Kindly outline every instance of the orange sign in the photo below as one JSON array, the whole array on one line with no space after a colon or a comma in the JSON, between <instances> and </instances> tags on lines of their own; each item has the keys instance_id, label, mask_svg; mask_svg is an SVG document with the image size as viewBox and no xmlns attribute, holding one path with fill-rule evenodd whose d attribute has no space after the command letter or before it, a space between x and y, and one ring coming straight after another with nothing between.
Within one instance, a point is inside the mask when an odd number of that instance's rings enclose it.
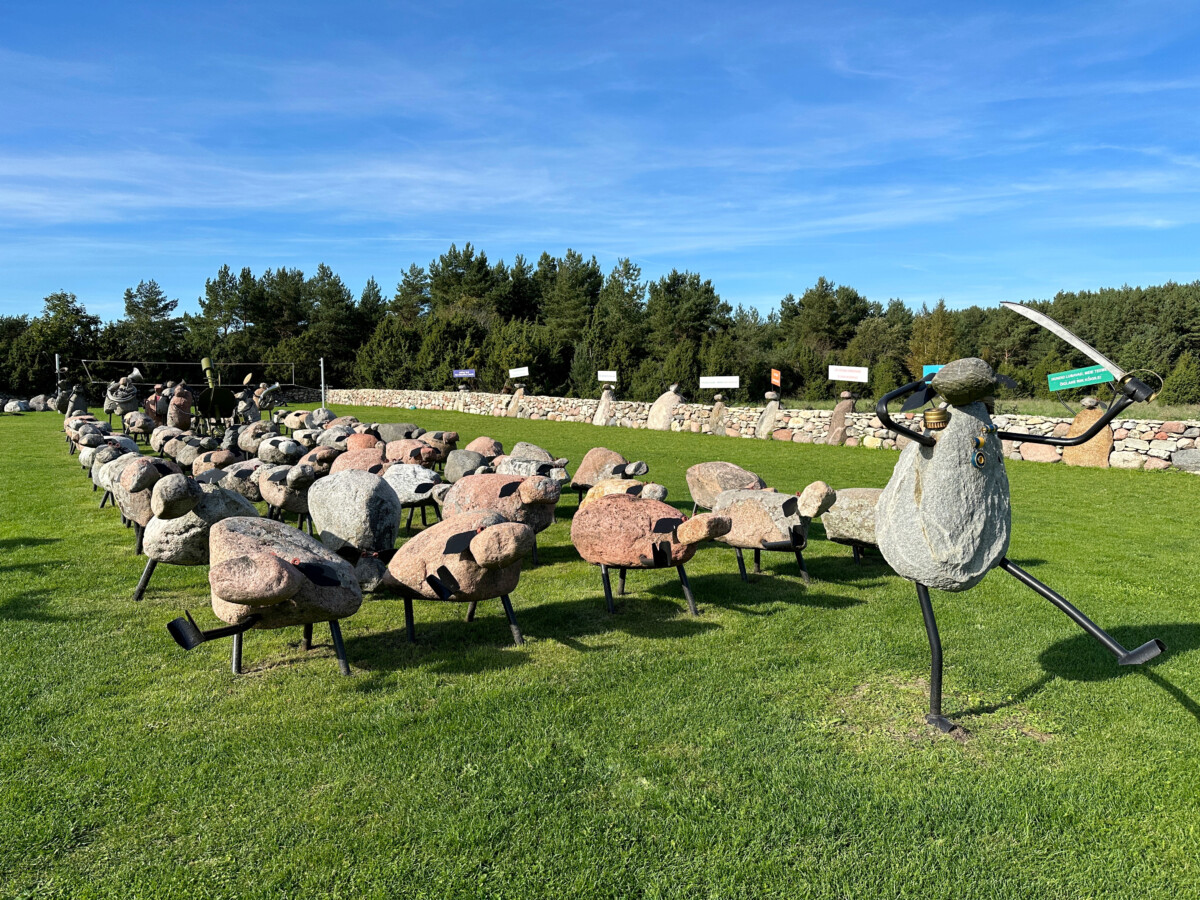
<instances>
[{"instance_id":1,"label":"orange sign","mask_svg":"<svg viewBox=\"0 0 1200 900\"><path fill-rule=\"evenodd\" d=\"M777 387L781 386L781 374L780 370L772 369L771 372L771 382L773 386Z\"/></svg>"}]
</instances>

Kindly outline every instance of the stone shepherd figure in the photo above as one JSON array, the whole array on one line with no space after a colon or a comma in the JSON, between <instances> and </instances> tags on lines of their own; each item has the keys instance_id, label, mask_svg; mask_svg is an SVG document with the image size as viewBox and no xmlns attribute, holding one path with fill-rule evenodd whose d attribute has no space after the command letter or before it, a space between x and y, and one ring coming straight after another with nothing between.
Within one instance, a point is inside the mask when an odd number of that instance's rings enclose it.
<instances>
[{"instance_id":1,"label":"stone shepherd figure","mask_svg":"<svg viewBox=\"0 0 1200 900\"><path fill-rule=\"evenodd\" d=\"M955 727L941 712L942 653L928 587L955 593L975 587L993 567L1001 568L1050 601L1114 654L1121 665L1137 665L1152 659L1166 647L1155 639L1129 652L1062 597L1006 558L1011 530L1010 494L1003 458L1002 439L1016 439L1069 447L1084 443L1137 399L1148 399L1150 390L1132 377L1121 384L1122 395L1086 433L1070 439L998 432L988 412L996 387L996 375L985 361L973 358L957 360L943 367L926 386L925 378L884 395L877 405L877 414L887 427L910 438L876 507L876 533L879 549L895 572L915 583L931 649L930 710L925 720L945 732ZM888 415L887 403L907 394L916 394L904 408L918 408L938 394L946 401L945 407L925 413L925 430L918 432L895 423Z\"/></svg>"}]
</instances>

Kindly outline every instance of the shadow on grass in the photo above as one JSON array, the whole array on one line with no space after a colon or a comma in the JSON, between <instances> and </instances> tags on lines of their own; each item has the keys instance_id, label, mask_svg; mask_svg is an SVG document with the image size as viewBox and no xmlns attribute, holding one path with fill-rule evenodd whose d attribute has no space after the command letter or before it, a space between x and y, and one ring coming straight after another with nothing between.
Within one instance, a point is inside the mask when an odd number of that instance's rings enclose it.
<instances>
[{"instance_id":1,"label":"shadow on grass","mask_svg":"<svg viewBox=\"0 0 1200 900\"><path fill-rule=\"evenodd\" d=\"M63 621L66 617L51 614L44 611L45 606L49 602L52 591L47 590L35 590L21 593L0 602L0 620L12 621L47 622Z\"/></svg>"},{"instance_id":2,"label":"shadow on grass","mask_svg":"<svg viewBox=\"0 0 1200 900\"><path fill-rule=\"evenodd\" d=\"M1073 681L1098 681L1138 674L1143 675L1168 693L1200 723L1200 704L1154 668L1157 659L1140 666L1119 666L1114 657L1087 634L1080 634L1054 644L1040 655L1039 662L1048 674ZM1161 640L1167 648L1158 659L1163 659L1174 653L1181 653L1200 647L1200 623L1168 623L1142 626L1119 626L1108 631L1112 637L1128 649L1133 649L1154 638Z\"/></svg>"},{"instance_id":3,"label":"shadow on grass","mask_svg":"<svg viewBox=\"0 0 1200 900\"><path fill-rule=\"evenodd\" d=\"M23 549L27 547L36 547L58 542L62 540L61 538L47 537L16 537L12 538L0 539L0 550L11 551L15 551Z\"/></svg>"}]
</instances>

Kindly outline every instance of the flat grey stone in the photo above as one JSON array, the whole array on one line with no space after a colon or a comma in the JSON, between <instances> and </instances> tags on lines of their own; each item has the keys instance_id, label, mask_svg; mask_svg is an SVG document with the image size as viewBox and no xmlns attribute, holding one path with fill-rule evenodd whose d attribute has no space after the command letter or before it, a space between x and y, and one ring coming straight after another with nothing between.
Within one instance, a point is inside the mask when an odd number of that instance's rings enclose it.
<instances>
[{"instance_id":1,"label":"flat grey stone","mask_svg":"<svg viewBox=\"0 0 1200 900\"><path fill-rule=\"evenodd\" d=\"M402 506L395 492L380 476L360 470L345 470L322 479L313 485L308 496L309 510L322 543L335 552L347 546L365 551L382 551L394 548ZM372 591L383 576L384 565L377 560L363 559L362 574L370 582L363 587Z\"/></svg>"},{"instance_id":2,"label":"flat grey stone","mask_svg":"<svg viewBox=\"0 0 1200 900\"><path fill-rule=\"evenodd\" d=\"M199 485L201 496L193 509L182 516L170 519L153 518L146 527L143 546L147 556L160 562L178 565L206 565L209 560L209 529L217 522L230 517L257 517L257 509L244 497L215 485ZM166 476L159 483L175 476Z\"/></svg>"},{"instance_id":3,"label":"flat grey stone","mask_svg":"<svg viewBox=\"0 0 1200 900\"><path fill-rule=\"evenodd\" d=\"M876 542L875 520L878 501L883 491L877 488L851 488L838 490L835 503L821 517L827 540L850 545L874 546Z\"/></svg>"},{"instance_id":4,"label":"flat grey stone","mask_svg":"<svg viewBox=\"0 0 1200 900\"><path fill-rule=\"evenodd\" d=\"M984 360L976 358L966 358L953 361L943 366L934 376L931 382L932 388L953 406L960 407L994 394L996 385L994 372Z\"/></svg>"},{"instance_id":5,"label":"flat grey stone","mask_svg":"<svg viewBox=\"0 0 1200 900\"><path fill-rule=\"evenodd\" d=\"M445 480L452 483L467 475L472 474L482 467L487 465L487 461L483 455L474 451L462 449L457 449L450 452L446 458L444 469Z\"/></svg>"},{"instance_id":6,"label":"flat grey stone","mask_svg":"<svg viewBox=\"0 0 1200 900\"><path fill-rule=\"evenodd\" d=\"M383 478L393 490L403 506L414 506L429 502L432 498L433 488L442 483L442 479L438 473L419 465L398 463L390 466L384 474Z\"/></svg>"},{"instance_id":7,"label":"flat grey stone","mask_svg":"<svg viewBox=\"0 0 1200 900\"><path fill-rule=\"evenodd\" d=\"M1200 449L1191 448L1175 451L1171 457L1171 461L1174 466L1184 471L1195 473L1200 473Z\"/></svg>"}]
</instances>

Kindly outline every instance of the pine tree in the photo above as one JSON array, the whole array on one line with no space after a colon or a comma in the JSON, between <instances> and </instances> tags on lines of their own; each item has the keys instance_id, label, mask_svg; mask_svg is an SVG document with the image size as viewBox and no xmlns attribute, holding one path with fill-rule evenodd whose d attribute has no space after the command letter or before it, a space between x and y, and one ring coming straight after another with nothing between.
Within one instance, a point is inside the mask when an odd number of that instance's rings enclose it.
<instances>
[{"instance_id":1,"label":"pine tree","mask_svg":"<svg viewBox=\"0 0 1200 900\"><path fill-rule=\"evenodd\" d=\"M1163 404L1182 405L1200 404L1200 365L1190 351L1185 351L1179 357L1174 367L1164 381L1158 401Z\"/></svg>"}]
</instances>

